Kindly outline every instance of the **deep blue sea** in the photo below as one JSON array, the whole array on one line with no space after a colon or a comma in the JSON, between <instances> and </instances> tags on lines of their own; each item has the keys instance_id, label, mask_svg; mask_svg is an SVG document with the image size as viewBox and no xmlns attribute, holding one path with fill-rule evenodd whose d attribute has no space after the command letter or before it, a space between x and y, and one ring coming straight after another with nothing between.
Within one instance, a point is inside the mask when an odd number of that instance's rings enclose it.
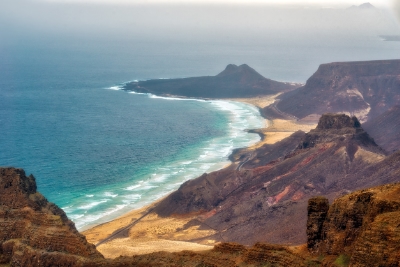
<instances>
[{"instance_id":1,"label":"deep blue sea","mask_svg":"<svg viewBox=\"0 0 400 267\"><path fill-rule=\"evenodd\" d=\"M334 61L387 59L400 58L400 42L383 42L378 34L399 34L393 23L390 30L370 29L375 21L364 22L356 21L358 26L351 30L344 26L337 32L334 24L331 28L295 29L291 25L277 30L273 23L260 23L276 14L271 11L271 16L265 16L259 9L255 9L257 27L248 30L241 24L233 30L229 28L231 24L224 22L224 31L218 32L219 22L211 20L210 29L198 27L199 35L185 35L187 28L175 36L175 28L168 29L160 27L160 31L132 32L125 31L111 34L114 29L94 32L88 28L92 20L87 20L86 30L62 28L67 20L61 13L69 15L68 7L64 8L57 19L50 23L45 19L26 23L23 18L40 12L32 9L27 13L15 8L22 17L11 16L13 9L3 7L4 12L0 16L0 166L13 166L22 168L36 177L39 191L51 201L63 208L79 229L110 220L132 209L141 207L177 189L181 183L207 172L219 169L228 164L228 156L234 148L247 146L260 140L257 135L246 133L246 129L264 127L264 121L255 107L236 102L170 99L147 95L128 93L117 89L126 81L156 78L173 78L216 74L224 69L227 64L248 64L268 78L283 81L303 82L316 71L319 64ZM298 18L312 24L319 17L336 21L332 12L309 18L312 11L307 11ZM289 17L295 16L297 11L289 10ZM178 29L186 24L174 24ZM55 23L55 28L45 28ZM366 24L366 30L359 29Z\"/></svg>"}]
</instances>

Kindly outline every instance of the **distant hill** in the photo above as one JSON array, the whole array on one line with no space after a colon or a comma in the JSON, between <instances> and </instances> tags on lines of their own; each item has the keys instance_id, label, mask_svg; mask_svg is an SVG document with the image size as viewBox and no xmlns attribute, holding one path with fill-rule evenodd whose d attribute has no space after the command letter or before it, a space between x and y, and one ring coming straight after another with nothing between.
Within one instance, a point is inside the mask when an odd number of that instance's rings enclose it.
<instances>
[{"instance_id":1,"label":"distant hill","mask_svg":"<svg viewBox=\"0 0 400 267\"><path fill-rule=\"evenodd\" d=\"M348 8L348 9L353 10L368 10L375 9L375 7L371 4L368 2L366 3L364 3L358 6L354 5Z\"/></svg>"},{"instance_id":2,"label":"distant hill","mask_svg":"<svg viewBox=\"0 0 400 267\"><path fill-rule=\"evenodd\" d=\"M252 244L257 241L274 243L299 244L306 241L305 227L307 218L305 214L308 198L324 194L331 200L346 193L362 188L393 182L400 181L400 153L396 153L388 158L363 129L357 119L344 115L327 114L322 116L316 129L306 134L299 132L289 138L273 145L265 145L248 156L240 170L225 169L204 175L196 179L187 181L176 191L163 200L156 208L156 212L162 216L193 214L199 212L208 212L203 223L219 233L205 238L222 241L239 242L243 244Z\"/></svg>"},{"instance_id":3,"label":"distant hill","mask_svg":"<svg viewBox=\"0 0 400 267\"><path fill-rule=\"evenodd\" d=\"M357 116L363 122L376 117L388 110L395 105L400 105L400 60L383 60L379 61L347 62L339 62L320 65L317 71L309 78L304 86L283 95L280 102L276 104L277 109L283 113L289 114L301 119L311 115L320 115L327 112L340 113L345 113Z\"/></svg>"},{"instance_id":4,"label":"distant hill","mask_svg":"<svg viewBox=\"0 0 400 267\"><path fill-rule=\"evenodd\" d=\"M384 113L373 119L364 124L363 126L379 145L383 148L390 153L392 153L400 149L400 105L398 105L393 107Z\"/></svg>"},{"instance_id":5,"label":"distant hill","mask_svg":"<svg viewBox=\"0 0 400 267\"><path fill-rule=\"evenodd\" d=\"M222 72L215 76L209 76L173 79L159 79L144 81L132 82L125 85L124 90L142 93L149 93L158 95L169 96L193 97L202 98L225 98L252 97L275 94L281 92L291 91L299 86L295 84L279 82L268 79L259 74L252 68L245 64L238 66L230 63Z\"/></svg>"}]
</instances>

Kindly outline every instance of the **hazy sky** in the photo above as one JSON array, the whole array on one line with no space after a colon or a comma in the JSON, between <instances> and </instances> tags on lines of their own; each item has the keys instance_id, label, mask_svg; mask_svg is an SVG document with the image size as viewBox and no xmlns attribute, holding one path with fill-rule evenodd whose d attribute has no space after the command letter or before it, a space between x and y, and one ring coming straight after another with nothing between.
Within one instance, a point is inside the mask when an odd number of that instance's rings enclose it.
<instances>
[{"instance_id":1,"label":"hazy sky","mask_svg":"<svg viewBox=\"0 0 400 267\"><path fill-rule=\"evenodd\" d=\"M155 3L212 3L221 4L219 3L230 4L238 3L241 4L257 3L268 4L285 4L308 5L312 4L332 6L339 5L359 5L363 3L368 2L368 0L351 0L353 1L345 0L38 0L36 1L59 2L65 2L88 3L106 3L115 5L120 4L132 4ZM376 6L389 6L394 0L369 0L370 3Z\"/></svg>"}]
</instances>

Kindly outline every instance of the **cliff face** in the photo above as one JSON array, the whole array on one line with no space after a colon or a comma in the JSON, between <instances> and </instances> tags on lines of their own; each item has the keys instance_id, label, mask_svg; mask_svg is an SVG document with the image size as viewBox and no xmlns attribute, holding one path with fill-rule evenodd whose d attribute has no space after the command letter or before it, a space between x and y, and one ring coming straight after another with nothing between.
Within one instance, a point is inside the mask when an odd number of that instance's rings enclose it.
<instances>
[{"instance_id":1,"label":"cliff face","mask_svg":"<svg viewBox=\"0 0 400 267\"><path fill-rule=\"evenodd\" d=\"M158 95L191 97L206 98L225 98L248 97L253 97L263 95L268 95L294 90L298 85L273 81L262 76L249 66L245 64L238 66L233 64L229 64L224 71L215 76L194 77L178 79L161 79L144 81L132 82L125 85L124 90L133 91L141 93L150 93Z\"/></svg>"},{"instance_id":2,"label":"cliff face","mask_svg":"<svg viewBox=\"0 0 400 267\"><path fill-rule=\"evenodd\" d=\"M355 192L335 200L327 212L326 205L327 199L319 198L310 199L309 213L307 226L308 248L316 254L333 255L347 255L350 259L350 266L400 266L400 184L391 184ZM325 203L322 205L316 205L316 203ZM321 214L326 214L326 216L321 216Z\"/></svg>"},{"instance_id":3,"label":"cliff face","mask_svg":"<svg viewBox=\"0 0 400 267\"><path fill-rule=\"evenodd\" d=\"M318 195L325 195L332 199L354 190L387 183L399 181L400 160L395 157L400 156L396 154L386 158L385 153L363 129L357 119L342 115L327 114L321 117L318 127L306 134L296 133L297 137L291 147L284 141L274 147L274 151L290 151L287 153L278 155L262 147L245 158L240 170L226 169L208 174L187 182L160 203L156 210L159 215L166 216L177 214L203 213L203 222L218 232L212 239L250 244L257 242L286 243L298 244L306 242L305 228L307 223L306 211L308 198ZM272 153L275 157L268 162L260 159Z\"/></svg>"},{"instance_id":4,"label":"cliff face","mask_svg":"<svg viewBox=\"0 0 400 267\"><path fill-rule=\"evenodd\" d=\"M400 149L400 105L397 105L380 115L364 124L363 126L374 139L376 143L390 153L392 153Z\"/></svg>"},{"instance_id":5,"label":"cliff face","mask_svg":"<svg viewBox=\"0 0 400 267\"><path fill-rule=\"evenodd\" d=\"M103 259L102 255L95 249L94 245L87 243L85 237L78 233L73 223L69 220L64 212L54 204L48 202L41 194L36 191L36 184L33 176L27 177L23 170L11 168L0 168L0 263L6 263L11 262L13 266L53 266L55 257L57 260L57 266L68 266L75 265L84 258L93 259Z\"/></svg>"},{"instance_id":6,"label":"cliff face","mask_svg":"<svg viewBox=\"0 0 400 267\"><path fill-rule=\"evenodd\" d=\"M355 115L363 122L376 117L394 106L400 104L400 60L385 60L383 61L349 62L322 64L314 74L309 78L304 86L282 96L282 100L277 105L278 109L284 112L295 116L301 119L313 114L322 114L327 112L344 113Z\"/></svg>"}]
</instances>

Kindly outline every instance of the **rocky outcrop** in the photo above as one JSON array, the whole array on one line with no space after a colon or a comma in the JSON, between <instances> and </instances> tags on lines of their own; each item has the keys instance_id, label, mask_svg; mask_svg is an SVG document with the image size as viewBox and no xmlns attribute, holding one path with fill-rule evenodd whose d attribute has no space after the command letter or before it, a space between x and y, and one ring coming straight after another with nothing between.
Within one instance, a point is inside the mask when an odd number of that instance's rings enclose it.
<instances>
[{"instance_id":1,"label":"rocky outcrop","mask_svg":"<svg viewBox=\"0 0 400 267\"><path fill-rule=\"evenodd\" d=\"M142 81L132 82L128 83L124 86L124 90L142 93L148 93L167 96L176 96L202 98L225 98L252 97L275 94L281 92L293 90L299 86L299 84L295 84L279 82L268 79L262 76L249 66L245 64L238 66L233 64L229 64L224 71L215 76L196 77L176 79L162 79Z\"/></svg>"},{"instance_id":2,"label":"rocky outcrop","mask_svg":"<svg viewBox=\"0 0 400 267\"><path fill-rule=\"evenodd\" d=\"M11 263L12 266L54 266L54 259L57 259L57 266L75 266L84 259L103 259L102 255L97 251L94 245L87 243L85 237L78 233L73 223L69 220L64 212L54 204L47 201L41 194L36 191L36 184L33 176L26 176L24 171L20 169L10 168L0 168L0 263Z\"/></svg>"},{"instance_id":3,"label":"rocky outcrop","mask_svg":"<svg viewBox=\"0 0 400 267\"><path fill-rule=\"evenodd\" d=\"M312 251L318 250L318 245L323 238L323 234L322 230L323 228L323 224L326 218L328 212L329 206L329 200L324 197L315 197L308 200L307 215L307 248Z\"/></svg>"},{"instance_id":4,"label":"rocky outcrop","mask_svg":"<svg viewBox=\"0 0 400 267\"><path fill-rule=\"evenodd\" d=\"M339 62L320 65L317 71L309 78L304 86L283 95L277 107L283 114L287 113L301 119L313 114L321 115L328 112L337 113L345 113L349 115L355 115L363 122L376 117L388 110L395 105L400 105L400 60L383 60L381 61L349 62Z\"/></svg>"},{"instance_id":5,"label":"rocky outcrop","mask_svg":"<svg viewBox=\"0 0 400 267\"><path fill-rule=\"evenodd\" d=\"M400 183L395 184L390 184L355 192L335 200L329 209L324 220L320 220L319 214L326 214L326 200L320 199L310 199L309 214L307 231L309 248L316 254L335 255L347 255L350 259L350 266L400 266ZM315 203L320 203L324 202L323 206Z\"/></svg>"}]
</instances>

